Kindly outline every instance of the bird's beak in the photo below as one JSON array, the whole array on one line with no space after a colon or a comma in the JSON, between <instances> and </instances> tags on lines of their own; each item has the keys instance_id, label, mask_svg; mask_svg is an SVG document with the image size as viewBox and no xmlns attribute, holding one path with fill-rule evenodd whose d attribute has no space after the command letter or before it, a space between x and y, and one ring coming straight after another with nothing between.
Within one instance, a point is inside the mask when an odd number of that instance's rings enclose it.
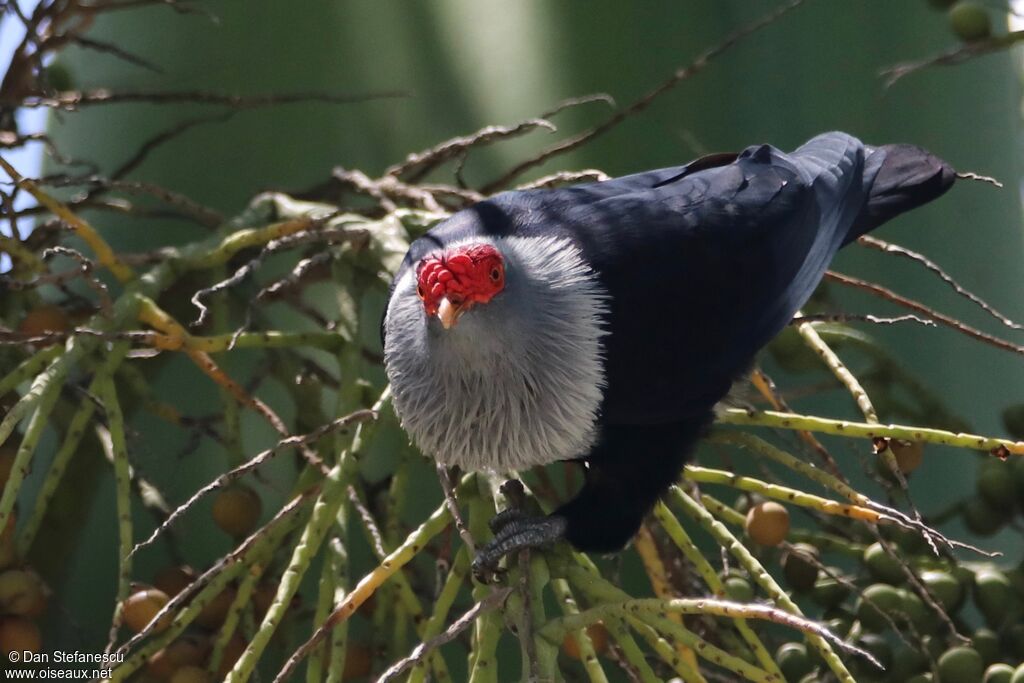
<instances>
[{"instance_id":1,"label":"bird's beak","mask_svg":"<svg viewBox=\"0 0 1024 683\"><path fill-rule=\"evenodd\" d=\"M454 304L446 297L442 297L436 314L442 325L447 330L455 326L459 317L464 311L463 306Z\"/></svg>"}]
</instances>

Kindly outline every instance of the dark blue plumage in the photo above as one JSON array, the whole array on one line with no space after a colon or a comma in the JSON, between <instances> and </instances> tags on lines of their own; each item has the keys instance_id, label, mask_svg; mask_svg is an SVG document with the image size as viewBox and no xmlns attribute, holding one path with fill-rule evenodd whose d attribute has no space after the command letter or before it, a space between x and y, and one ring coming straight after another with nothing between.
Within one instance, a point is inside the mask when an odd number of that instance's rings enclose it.
<instances>
[{"instance_id":1,"label":"dark blue plumage","mask_svg":"<svg viewBox=\"0 0 1024 683\"><path fill-rule=\"evenodd\" d=\"M626 543L653 502L676 477L695 440L711 419L711 409L751 365L756 353L784 327L815 289L836 252L844 245L896 215L940 196L956 177L947 163L909 144L872 148L843 133L820 135L789 155L767 145L751 147L737 155L717 155L688 164L565 189L505 192L450 217L412 245L402 270L413 266L428 252L468 237L565 237L577 246L609 297L604 344L605 387L599 414L599 436L591 452L579 455L590 464L583 492L554 514L567 520L566 535L578 548L609 551Z\"/></svg>"}]
</instances>

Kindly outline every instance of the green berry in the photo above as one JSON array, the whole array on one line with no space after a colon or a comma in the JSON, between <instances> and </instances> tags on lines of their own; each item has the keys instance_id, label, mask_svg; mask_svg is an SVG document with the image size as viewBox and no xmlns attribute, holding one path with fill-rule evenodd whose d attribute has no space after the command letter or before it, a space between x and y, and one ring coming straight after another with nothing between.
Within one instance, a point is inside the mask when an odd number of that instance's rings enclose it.
<instances>
[{"instance_id":1,"label":"green berry","mask_svg":"<svg viewBox=\"0 0 1024 683\"><path fill-rule=\"evenodd\" d=\"M935 570L929 570L921 573L920 578L922 582L928 589L942 607L947 611L956 611L962 604L964 596L964 590L959 581L947 572Z\"/></svg>"},{"instance_id":2,"label":"green berry","mask_svg":"<svg viewBox=\"0 0 1024 683\"><path fill-rule=\"evenodd\" d=\"M976 630L971 637L971 646L977 650L986 664L991 664L997 661L1001 658L1001 650L999 637L995 632L990 629L982 627Z\"/></svg>"},{"instance_id":3,"label":"green berry","mask_svg":"<svg viewBox=\"0 0 1024 683\"><path fill-rule=\"evenodd\" d=\"M991 457L980 466L976 484L977 492L994 510L1007 510L1013 508L1016 496L1015 484L1011 464L994 457Z\"/></svg>"},{"instance_id":4,"label":"green berry","mask_svg":"<svg viewBox=\"0 0 1024 683\"><path fill-rule=\"evenodd\" d=\"M1013 668L1009 665L1002 663L998 663L990 666L986 670L983 677L983 683L1010 683L1014 673Z\"/></svg>"},{"instance_id":5,"label":"green berry","mask_svg":"<svg viewBox=\"0 0 1024 683\"><path fill-rule=\"evenodd\" d=\"M895 647L892 658L892 665L888 669L889 681L904 681L911 678L915 674L923 672L928 666L928 659L925 653L918 647L913 647L899 639L894 639Z\"/></svg>"},{"instance_id":6,"label":"green berry","mask_svg":"<svg viewBox=\"0 0 1024 683\"><path fill-rule=\"evenodd\" d=\"M729 576L723 582L725 594L731 601L748 603L754 600L754 591L749 581L744 578L737 576Z\"/></svg>"},{"instance_id":7,"label":"green berry","mask_svg":"<svg viewBox=\"0 0 1024 683\"><path fill-rule=\"evenodd\" d=\"M903 582L905 577L900 560L886 552L881 544L877 542L867 547L863 556L863 560L873 578L877 581L892 584L898 584Z\"/></svg>"},{"instance_id":8,"label":"green berry","mask_svg":"<svg viewBox=\"0 0 1024 683\"><path fill-rule=\"evenodd\" d=\"M892 666L893 654L892 649L886 638L876 634L868 633L861 636L857 641L858 645L876 658L887 671ZM874 665L859 658L855 660L864 673L871 675L880 673Z\"/></svg>"},{"instance_id":9,"label":"green berry","mask_svg":"<svg viewBox=\"0 0 1024 683\"><path fill-rule=\"evenodd\" d=\"M899 589L886 584L874 584L865 589L857 603L856 610L857 617L865 628L871 631L882 631L889 627L890 623L886 616L893 618L904 609L904 597Z\"/></svg>"},{"instance_id":10,"label":"green berry","mask_svg":"<svg viewBox=\"0 0 1024 683\"><path fill-rule=\"evenodd\" d=\"M989 37L992 29L990 17L984 6L979 3L968 0L963 0L950 8L948 15L951 29L960 39L966 42L977 41Z\"/></svg>"},{"instance_id":11,"label":"green berry","mask_svg":"<svg viewBox=\"0 0 1024 683\"><path fill-rule=\"evenodd\" d=\"M981 683L985 668L980 654L972 648L960 646L949 649L939 657L938 664L939 679L943 683Z\"/></svg>"},{"instance_id":12,"label":"green berry","mask_svg":"<svg viewBox=\"0 0 1024 683\"><path fill-rule=\"evenodd\" d=\"M784 575L789 586L796 592L804 592L813 588L818 577L817 563L819 556L819 552L815 546L798 542L785 554L782 560Z\"/></svg>"},{"instance_id":13,"label":"green berry","mask_svg":"<svg viewBox=\"0 0 1024 683\"><path fill-rule=\"evenodd\" d=\"M1015 669L1015 670L1010 680L1010 683L1024 683L1024 662Z\"/></svg>"},{"instance_id":14,"label":"green berry","mask_svg":"<svg viewBox=\"0 0 1024 683\"><path fill-rule=\"evenodd\" d=\"M776 652L775 658L787 681L796 681L811 672L813 666L806 647L803 643L792 642L783 644Z\"/></svg>"},{"instance_id":15,"label":"green berry","mask_svg":"<svg viewBox=\"0 0 1024 683\"><path fill-rule=\"evenodd\" d=\"M934 632L938 626L937 616L931 608L927 607L918 595L906 589L900 589L902 617L910 622L919 633L926 634Z\"/></svg>"},{"instance_id":16,"label":"green berry","mask_svg":"<svg viewBox=\"0 0 1024 683\"><path fill-rule=\"evenodd\" d=\"M806 344L795 329L791 327L787 327L768 345L769 352L778 365L785 371L792 374L800 374L822 369L824 366L821 360Z\"/></svg>"},{"instance_id":17,"label":"green berry","mask_svg":"<svg viewBox=\"0 0 1024 683\"><path fill-rule=\"evenodd\" d=\"M842 603L849 593L849 588L830 576L824 575L815 582L811 596L812 600L819 605L825 608L833 607ZM830 568L831 572L837 575L841 575L841 570L834 568Z\"/></svg>"},{"instance_id":18,"label":"green berry","mask_svg":"<svg viewBox=\"0 0 1024 683\"><path fill-rule=\"evenodd\" d=\"M964 505L962 512L965 525L971 532L980 536L990 536L996 533L1002 527L1006 520L1002 512L993 508L984 498L975 497L968 500Z\"/></svg>"},{"instance_id":19,"label":"green berry","mask_svg":"<svg viewBox=\"0 0 1024 683\"><path fill-rule=\"evenodd\" d=\"M1024 661L1024 624L1018 623L1006 629L1002 636L1002 641L1005 652L1016 661Z\"/></svg>"},{"instance_id":20,"label":"green berry","mask_svg":"<svg viewBox=\"0 0 1024 683\"><path fill-rule=\"evenodd\" d=\"M1018 506L1024 510L1024 456L1014 456L1011 462L1011 470L1017 495Z\"/></svg>"},{"instance_id":21,"label":"green berry","mask_svg":"<svg viewBox=\"0 0 1024 683\"><path fill-rule=\"evenodd\" d=\"M1008 615L1013 612L1016 601L1013 587L1005 573L994 568L985 568L978 571L975 576L974 597L979 609L993 627L999 627Z\"/></svg>"},{"instance_id":22,"label":"green berry","mask_svg":"<svg viewBox=\"0 0 1024 683\"><path fill-rule=\"evenodd\" d=\"M1024 440L1024 403L1006 408L1002 414L1002 420L1005 428L1012 438L1019 440Z\"/></svg>"}]
</instances>

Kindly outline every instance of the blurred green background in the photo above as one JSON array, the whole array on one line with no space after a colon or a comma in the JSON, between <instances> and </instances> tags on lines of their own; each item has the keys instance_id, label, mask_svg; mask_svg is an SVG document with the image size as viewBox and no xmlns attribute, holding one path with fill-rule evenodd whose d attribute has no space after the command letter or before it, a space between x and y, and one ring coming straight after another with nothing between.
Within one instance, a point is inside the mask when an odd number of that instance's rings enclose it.
<instances>
[{"instance_id":1,"label":"blurred green background","mask_svg":"<svg viewBox=\"0 0 1024 683\"><path fill-rule=\"evenodd\" d=\"M684 0L672 3L444 0L430 2L306 0L300 3L237 0L201 3L218 21L161 6L104 15L88 35L120 46L160 66L162 75L128 65L106 54L72 48L60 58L78 88L108 87L114 90L211 90L237 94L402 91L406 96L353 105L297 104L240 111L227 121L199 125L157 150L129 177L170 187L231 216L261 189L304 189L326 180L335 165L375 175L407 154L490 124L510 124L540 114L565 98L605 91L624 107L731 32L779 5L765 0ZM959 66L926 69L886 89L878 72L894 63L921 58L956 44L943 16L922 0L812 0L717 58L705 69L608 134L531 172L525 179L561 169L599 168L613 175L680 163L705 152L733 150L764 141L789 149L822 130L843 129L873 143L910 142L929 148L959 168L999 178L1006 188L962 181L945 198L887 226L878 235L926 253L967 286L1015 319L1024 318L1020 200L1020 72L1012 52L986 56ZM1001 436L1000 410L1024 399L1023 359L944 330L902 325L868 329L975 430ZM56 553L64 567L63 613L50 618L62 638L105 637L116 569L112 482L94 475L73 516L84 528L77 545ZM215 111L209 107L129 104L92 107L51 117L50 130L62 152L110 171L131 155L141 142L175 123ZM181 467L182 435L153 419L142 418L131 443L133 459L176 502L224 469L223 455L208 442ZM916 266L853 246L841 255L835 268L881 282L989 330L996 326ZM602 120L612 111L596 102L558 115L559 133L539 133L472 153L464 171L469 184L481 184L558 137ZM974 458L935 448L912 484L915 499L926 513L968 493L973 484ZM124 219L104 214L90 216L119 250L136 251L193 240L204 230L177 221ZM218 399L214 386L179 358L161 367L159 392L189 399L197 413L213 409ZM228 550L228 540L205 532L198 513L181 528L188 554L200 559ZM856 419L856 407L839 391L793 404L799 409ZM848 311L894 313L896 309L862 295L838 295ZM246 428L248 454L274 439L267 427L254 419ZM867 451L859 441L837 450L847 471L857 470L855 450ZM986 542L1020 555L1020 535L1007 533ZM142 577L166 560L155 553L140 557ZM243 353L226 364L241 380L250 369ZM450 167L437 176L450 181Z\"/></svg>"}]
</instances>

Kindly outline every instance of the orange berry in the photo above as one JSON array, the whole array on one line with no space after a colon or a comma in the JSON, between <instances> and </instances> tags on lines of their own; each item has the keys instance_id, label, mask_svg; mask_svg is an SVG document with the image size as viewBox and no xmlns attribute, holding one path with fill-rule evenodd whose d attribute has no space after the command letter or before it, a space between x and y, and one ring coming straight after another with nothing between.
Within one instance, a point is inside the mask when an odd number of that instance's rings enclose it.
<instances>
[{"instance_id":1,"label":"orange berry","mask_svg":"<svg viewBox=\"0 0 1024 683\"><path fill-rule=\"evenodd\" d=\"M904 474L909 474L916 470L921 464L923 460L923 452L924 446L923 442L916 441L916 442L892 440L890 445L896 460L899 470Z\"/></svg>"},{"instance_id":2,"label":"orange berry","mask_svg":"<svg viewBox=\"0 0 1024 683\"><path fill-rule=\"evenodd\" d=\"M38 626L32 621L22 616L5 616L0 618L0 649L5 653L27 651L37 653L42 649L42 637Z\"/></svg>"},{"instance_id":3,"label":"orange berry","mask_svg":"<svg viewBox=\"0 0 1024 683\"><path fill-rule=\"evenodd\" d=\"M586 630L596 654L601 655L606 651L608 644L608 632L605 626L601 622L597 622L588 626ZM562 647L567 656L573 659L580 660L581 656L579 644L574 634L569 633L563 640Z\"/></svg>"},{"instance_id":4,"label":"orange berry","mask_svg":"<svg viewBox=\"0 0 1024 683\"><path fill-rule=\"evenodd\" d=\"M171 683L210 683L212 679L211 675L203 668L192 665L188 665L180 668L176 671L170 679Z\"/></svg>"},{"instance_id":5,"label":"orange berry","mask_svg":"<svg viewBox=\"0 0 1024 683\"><path fill-rule=\"evenodd\" d=\"M39 576L33 571L22 569L8 569L0 574L0 612L34 618L42 616L45 611L48 598L48 588Z\"/></svg>"},{"instance_id":6,"label":"orange berry","mask_svg":"<svg viewBox=\"0 0 1024 683\"><path fill-rule=\"evenodd\" d=\"M236 633L228 642L224 648L218 670L217 679L222 681L232 669L245 650L248 644L243 638Z\"/></svg>"},{"instance_id":7,"label":"orange berry","mask_svg":"<svg viewBox=\"0 0 1024 683\"><path fill-rule=\"evenodd\" d=\"M204 628L211 629L216 629L223 623L235 598L236 592L235 588L228 586L204 606L195 620L196 624Z\"/></svg>"},{"instance_id":8,"label":"orange berry","mask_svg":"<svg viewBox=\"0 0 1024 683\"><path fill-rule=\"evenodd\" d=\"M137 633L143 630L169 601L167 594L157 588L146 588L131 595L124 601L122 615L123 621L130 630ZM169 626L170 618L163 623L159 624L155 630L159 631Z\"/></svg>"},{"instance_id":9,"label":"orange berry","mask_svg":"<svg viewBox=\"0 0 1024 683\"><path fill-rule=\"evenodd\" d=\"M201 665L209 651L209 644L207 640L193 635L184 635L150 656L145 669L149 675L160 680L169 680L178 669L184 666L190 666Z\"/></svg>"},{"instance_id":10,"label":"orange berry","mask_svg":"<svg viewBox=\"0 0 1024 683\"><path fill-rule=\"evenodd\" d=\"M197 572L191 567L187 565L181 566L168 566L158 572L154 578L153 582L153 586L167 594L169 597L173 597L189 586L197 577Z\"/></svg>"},{"instance_id":11,"label":"orange berry","mask_svg":"<svg viewBox=\"0 0 1024 683\"><path fill-rule=\"evenodd\" d=\"M44 304L30 310L18 325L17 331L28 336L38 336L54 332L67 332L70 328L70 322L64 310L55 305Z\"/></svg>"},{"instance_id":12,"label":"orange berry","mask_svg":"<svg viewBox=\"0 0 1024 683\"><path fill-rule=\"evenodd\" d=\"M242 485L234 485L222 489L217 495L213 503L212 515L215 522L221 529L234 537L242 537L248 535L257 527L261 514L261 503L258 494L249 487Z\"/></svg>"},{"instance_id":13,"label":"orange berry","mask_svg":"<svg viewBox=\"0 0 1024 683\"><path fill-rule=\"evenodd\" d=\"M745 529L748 536L757 544L765 546L777 546L787 537L790 525L789 514L785 507L776 502L766 501L756 505L748 511L745 521Z\"/></svg>"},{"instance_id":14,"label":"orange berry","mask_svg":"<svg viewBox=\"0 0 1024 683\"><path fill-rule=\"evenodd\" d=\"M347 649L345 663L342 676L342 681L364 678L370 674L372 667L372 654L370 648L362 644L355 643L350 645Z\"/></svg>"},{"instance_id":15,"label":"orange berry","mask_svg":"<svg viewBox=\"0 0 1024 683\"><path fill-rule=\"evenodd\" d=\"M252 599L256 616L259 620L265 615L272 603L276 595L277 589L275 585L268 582L262 582L257 585L252 595Z\"/></svg>"}]
</instances>

